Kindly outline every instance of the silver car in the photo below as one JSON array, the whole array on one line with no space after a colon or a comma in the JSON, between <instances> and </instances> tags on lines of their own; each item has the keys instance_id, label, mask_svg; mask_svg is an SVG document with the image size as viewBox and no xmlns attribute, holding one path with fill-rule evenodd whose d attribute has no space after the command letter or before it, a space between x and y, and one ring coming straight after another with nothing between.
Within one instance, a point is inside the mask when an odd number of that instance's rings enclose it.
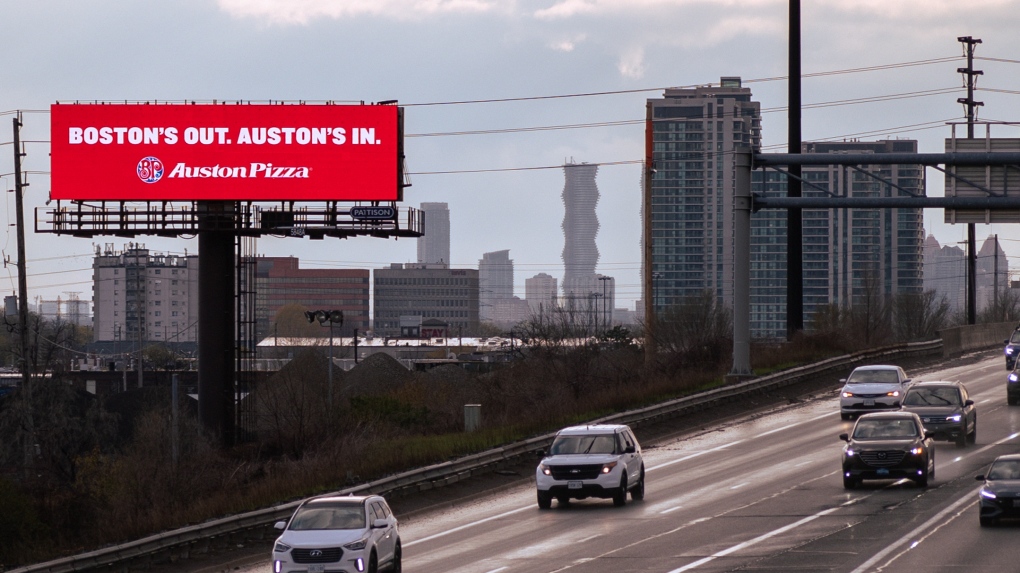
<instances>
[{"instance_id":1,"label":"silver car","mask_svg":"<svg viewBox=\"0 0 1020 573\"><path fill-rule=\"evenodd\" d=\"M840 412L842 420L849 420L854 416L870 412L896 410L900 408L903 395L911 381L902 368L892 365L871 365L855 368L848 378L840 380L844 385L840 393Z\"/></svg>"}]
</instances>

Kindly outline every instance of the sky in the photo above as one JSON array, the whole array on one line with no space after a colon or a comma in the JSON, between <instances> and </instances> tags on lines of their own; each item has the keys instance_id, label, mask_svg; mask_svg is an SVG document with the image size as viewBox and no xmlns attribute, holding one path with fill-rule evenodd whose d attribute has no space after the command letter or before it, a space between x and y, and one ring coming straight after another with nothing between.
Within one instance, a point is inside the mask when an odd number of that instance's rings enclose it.
<instances>
[{"instance_id":1,"label":"sky","mask_svg":"<svg viewBox=\"0 0 1020 573\"><path fill-rule=\"evenodd\" d=\"M786 151L788 2L775 0L176 0L158 3L121 0L0 0L0 29L4 38L0 92L0 188L4 189L0 292L17 293L12 111L22 110L28 186L25 193L29 299L92 298L91 265L95 247L110 244L119 250L130 240L113 237L77 238L32 232L49 196L49 105L69 101L229 100L379 101L397 99L405 108L406 157L411 181L403 205L448 202L451 216L451 266L474 269L484 253L508 248L515 265L515 294L524 298L524 280L542 271L562 279L563 169L565 161L598 163L599 273L617 278L617 308L631 308L640 296L640 176L645 102L667 88L714 84L723 76L740 76L762 106L764 151ZM959 35L982 39L977 51L979 121L1020 122L1020 0L972 0L965 5L950 0L815 0L802 2L803 140L917 138L920 152L941 153L952 122L964 122L965 110L956 100L966 95L958 68L966 66ZM256 251L267 256L299 256L303 268L374 268L417 260L415 240L261 238ZM1020 227L1005 225L977 225L978 240L997 233L1014 270L1020 271ZM965 239L966 226L944 224L942 210L927 210L924 227L945 245ZM196 253L198 241L140 236L132 240L160 253ZM928 195L943 196L942 174L928 168ZM991 125L993 137L1020 137L1020 125Z\"/></svg>"}]
</instances>

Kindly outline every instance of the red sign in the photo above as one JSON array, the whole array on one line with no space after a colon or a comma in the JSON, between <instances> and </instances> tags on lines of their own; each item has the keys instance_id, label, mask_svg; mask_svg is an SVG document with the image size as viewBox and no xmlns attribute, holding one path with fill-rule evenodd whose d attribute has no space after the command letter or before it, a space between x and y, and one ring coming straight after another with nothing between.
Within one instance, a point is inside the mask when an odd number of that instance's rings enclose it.
<instances>
[{"instance_id":1,"label":"red sign","mask_svg":"<svg viewBox=\"0 0 1020 573\"><path fill-rule=\"evenodd\" d=\"M69 105L51 105L51 199L143 201L207 200L260 201L292 200L299 201L392 201L398 199L398 107L390 105L269 105L155 104Z\"/></svg>"}]
</instances>

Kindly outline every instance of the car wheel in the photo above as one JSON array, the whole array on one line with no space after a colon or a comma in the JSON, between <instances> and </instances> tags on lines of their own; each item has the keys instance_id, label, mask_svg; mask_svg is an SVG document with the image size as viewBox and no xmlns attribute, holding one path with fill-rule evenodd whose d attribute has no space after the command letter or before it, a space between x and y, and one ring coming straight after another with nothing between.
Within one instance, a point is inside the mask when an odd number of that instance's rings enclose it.
<instances>
[{"instance_id":1,"label":"car wheel","mask_svg":"<svg viewBox=\"0 0 1020 573\"><path fill-rule=\"evenodd\" d=\"M643 466L641 470L640 478L638 482L631 491L631 498L636 501L644 499L645 491L645 474Z\"/></svg>"},{"instance_id":2,"label":"car wheel","mask_svg":"<svg viewBox=\"0 0 1020 573\"><path fill-rule=\"evenodd\" d=\"M376 552L375 553L374 548L369 559L367 569L366 568L367 573L378 573L378 560Z\"/></svg>"},{"instance_id":3,"label":"car wheel","mask_svg":"<svg viewBox=\"0 0 1020 573\"><path fill-rule=\"evenodd\" d=\"M854 478L843 476L843 485L844 489L851 490L856 489L860 484L860 480Z\"/></svg>"},{"instance_id":4,"label":"car wheel","mask_svg":"<svg viewBox=\"0 0 1020 573\"><path fill-rule=\"evenodd\" d=\"M623 506L626 504L627 494L627 485L626 474L621 479L620 485L618 489L614 494L612 499L615 506Z\"/></svg>"},{"instance_id":5,"label":"car wheel","mask_svg":"<svg viewBox=\"0 0 1020 573\"><path fill-rule=\"evenodd\" d=\"M395 548L394 552L394 556L391 568L391 573L402 573L402 548L400 542L398 538Z\"/></svg>"},{"instance_id":6,"label":"car wheel","mask_svg":"<svg viewBox=\"0 0 1020 573\"><path fill-rule=\"evenodd\" d=\"M976 421L975 421L971 428L971 431L968 435L968 441L972 444L976 444Z\"/></svg>"},{"instance_id":7,"label":"car wheel","mask_svg":"<svg viewBox=\"0 0 1020 573\"><path fill-rule=\"evenodd\" d=\"M537 502L540 509L550 509L552 504L552 497L549 492L537 491Z\"/></svg>"}]
</instances>

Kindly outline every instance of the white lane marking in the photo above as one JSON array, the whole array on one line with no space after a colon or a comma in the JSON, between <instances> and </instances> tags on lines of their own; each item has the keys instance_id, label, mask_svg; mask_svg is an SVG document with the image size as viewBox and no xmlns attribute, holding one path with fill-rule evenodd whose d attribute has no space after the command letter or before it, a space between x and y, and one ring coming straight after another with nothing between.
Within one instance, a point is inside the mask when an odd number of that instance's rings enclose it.
<instances>
[{"instance_id":1,"label":"white lane marking","mask_svg":"<svg viewBox=\"0 0 1020 573\"><path fill-rule=\"evenodd\" d=\"M706 450L701 451L654 466L646 469L646 473L655 470L670 466L697 457L724 449L743 442L745 440L738 440L736 441L725 444Z\"/></svg>"},{"instance_id":2,"label":"white lane marking","mask_svg":"<svg viewBox=\"0 0 1020 573\"><path fill-rule=\"evenodd\" d=\"M974 492L969 492L952 504L904 536L875 555L870 559L854 570L852 573L863 573L879 561L898 548L908 542L920 533L942 519L962 505L969 502L973 504L976 500Z\"/></svg>"},{"instance_id":3,"label":"white lane marking","mask_svg":"<svg viewBox=\"0 0 1020 573\"><path fill-rule=\"evenodd\" d=\"M597 534L581 539L578 540L574 543L583 543L602 536L602 534Z\"/></svg>"},{"instance_id":4,"label":"white lane marking","mask_svg":"<svg viewBox=\"0 0 1020 573\"><path fill-rule=\"evenodd\" d=\"M504 566L499 568L491 570L485 573L496 573L509 569L509 566Z\"/></svg>"},{"instance_id":5,"label":"white lane marking","mask_svg":"<svg viewBox=\"0 0 1020 573\"><path fill-rule=\"evenodd\" d=\"M829 412L812 418L806 419L796 423L788 424L779 428L758 434L756 437L761 437L789 429L805 423L807 423L832 416L832 412Z\"/></svg>"},{"instance_id":6,"label":"white lane marking","mask_svg":"<svg viewBox=\"0 0 1020 573\"><path fill-rule=\"evenodd\" d=\"M666 514L680 509L684 506L674 506L676 507L669 508L660 512L660 514Z\"/></svg>"},{"instance_id":7,"label":"white lane marking","mask_svg":"<svg viewBox=\"0 0 1020 573\"><path fill-rule=\"evenodd\" d=\"M438 538L491 521L512 515L533 508L529 505L492 516L457 527L420 539L403 544L403 547L408 547Z\"/></svg>"},{"instance_id":8,"label":"white lane marking","mask_svg":"<svg viewBox=\"0 0 1020 573\"><path fill-rule=\"evenodd\" d=\"M960 506L969 500L972 504L976 499L974 492L969 492L947 507L924 523L878 553L856 569L851 573L862 573L879 561L932 525L954 511ZM1020 433L1015 433L973 452L973 454L979 453L1018 437Z\"/></svg>"},{"instance_id":9,"label":"white lane marking","mask_svg":"<svg viewBox=\"0 0 1020 573\"><path fill-rule=\"evenodd\" d=\"M731 490L737 489L742 487L746 485L748 485L749 482L744 482L730 487Z\"/></svg>"},{"instance_id":10,"label":"white lane marking","mask_svg":"<svg viewBox=\"0 0 1020 573\"><path fill-rule=\"evenodd\" d=\"M950 461L950 463L955 463L969 457L972 457L976 455L981 454L995 447L1020 436L1020 431L997 441L989 444L980 448L959 456Z\"/></svg>"},{"instance_id":11,"label":"white lane marking","mask_svg":"<svg viewBox=\"0 0 1020 573\"><path fill-rule=\"evenodd\" d=\"M741 543L689 564L671 571L668 573L680 573L694 569L712 561L720 557L723 557L754 545L775 536L779 535L808 523L838 510L841 507L834 507L822 511L780 528L774 530L752 539Z\"/></svg>"}]
</instances>

